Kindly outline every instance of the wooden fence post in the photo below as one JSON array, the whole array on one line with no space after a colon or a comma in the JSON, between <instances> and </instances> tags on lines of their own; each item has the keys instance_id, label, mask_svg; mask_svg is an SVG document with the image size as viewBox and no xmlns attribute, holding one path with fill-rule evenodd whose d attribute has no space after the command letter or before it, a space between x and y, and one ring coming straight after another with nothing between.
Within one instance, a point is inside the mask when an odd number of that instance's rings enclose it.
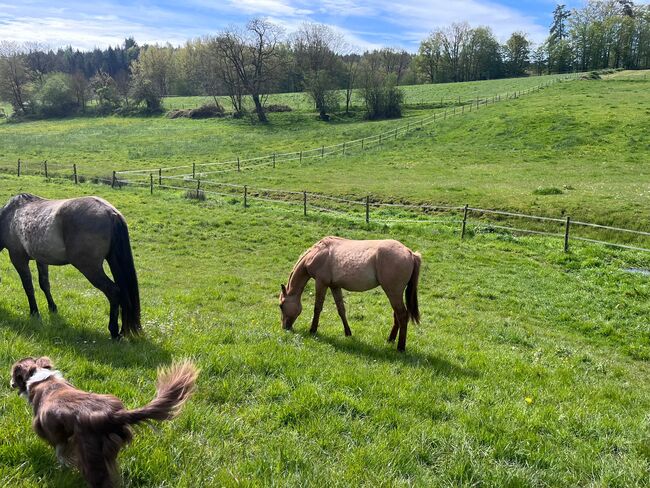
<instances>
[{"instance_id":1,"label":"wooden fence post","mask_svg":"<svg viewBox=\"0 0 650 488\"><path fill-rule=\"evenodd\" d=\"M273 153L273 167L275 170L276 162L276 153Z\"/></svg>"},{"instance_id":2,"label":"wooden fence post","mask_svg":"<svg viewBox=\"0 0 650 488\"><path fill-rule=\"evenodd\" d=\"M74 183L77 184L78 184L78 180L77 167L75 162L73 165L73 167Z\"/></svg>"},{"instance_id":3,"label":"wooden fence post","mask_svg":"<svg viewBox=\"0 0 650 488\"><path fill-rule=\"evenodd\" d=\"M361 148L363 152L364 149L364 142L365 138L362 138L361 143Z\"/></svg>"},{"instance_id":4,"label":"wooden fence post","mask_svg":"<svg viewBox=\"0 0 650 488\"><path fill-rule=\"evenodd\" d=\"M464 213L463 217L461 235L461 239L464 239L465 234L466 230L466 226L468 211L468 205L467 203L464 207Z\"/></svg>"},{"instance_id":5,"label":"wooden fence post","mask_svg":"<svg viewBox=\"0 0 650 488\"><path fill-rule=\"evenodd\" d=\"M367 225L369 222L370 213L369 204L369 196L366 196L366 201L365 209L366 211L365 218Z\"/></svg>"},{"instance_id":6,"label":"wooden fence post","mask_svg":"<svg viewBox=\"0 0 650 488\"><path fill-rule=\"evenodd\" d=\"M112 173L112 177L111 188L115 188L116 182L116 171L113 171Z\"/></svg>"},{"instance_id":7,"label":"wooden fence post","mask_svg":"<svg viewBox=\"0 0 650 488\"><path fill-rule=\"evenodd\" d=\"M306 216L307 216L307 192L305 191L303 191L303 215Z\"/></svg>"},{"instance_id":8,"label":"wooden fence post","mask_svg":"<svg viewBox=\"0 0 650 488\"><path fill-rule=\"evenodd\" d=\"M241 170L240 162L240 158L238 155L237 160L237 171L240 172Z\"/></svg>"},{"instance_id":9,"label":"wooden fence post","mask_svg":"<svg viewBox=\"0 0 650 488\"><path fill-rule=\"evenodd\" d=\"M158 175L159 186L163 185L162 184L162 168L159 168Z\"/></svg>"},{"instance_id":10,"label":"wooden fence post","mask_svg":"<svg viewBox=\"0 0 650 488\"><path fill-rule=\"evenodd\" d=\"M21 161L22 160L18 159L17 168L17 176L20 177L21 175Z\"/></svg>"},{"instance_id":11,"label":"wooden fence post","mask_svg":"<svg viewBox=\"0 0 650 488\"><path fill-rule=\"evenodd\" d=\"M302 149L300 152L299 163L302 163Z\"/></svg>"},{"instance_id":12,"label":"wooden fence post","mask_svg":"<svg viewBox=\"0 0 650 488\"><path fill-rule=\"evenodd\" d=\"M382 142L382 135L380 132L379 137L379 144L383 143Z\"/></svg>"},{"instance_id":13,"label":"wooden fence post","mask_svg":"<svg viewBox=\"0 0 650 488\"><path fill-rule=\"evenodd\" d=\"M195 168L196 170L196 164L194 163L192 163L192 179L195 179L196 175Z\"/></svg>"},{"instance_id":14,"label":"wooden fence post","mask_svg":"<svg viewBox=\"0 0 650 488\"><path fill-rule=\"evenodd\" d=\"M322 145L321 150L321 158L324 157L324 145Z\"/></svg>"},{"instance_id":15,"label":"wooden fence post","mask_svg":"<svg viewBox=\"0 0 650 488\"><path fill-rule=\"evenodd\" d=\"M564 252L568 252L569 250L569 242L570 222L570 218L568 215L566 218L565 230L564 243Z\"/></svg>"},{"instance_id":16,"label":"wooden fence post","mask_svg":"<svg viewBox=\"0 0 650 488\"><path fill-rule=\"evenodd\" d=\"M47 160L45 160L44 163L44 168L45 178L48 178L48 167Z\"/></svg>"},{"instance_id":17,"label":"wooden fence post","mask_svg":"<svg viewBox=\"0 0 650 488\"><path fill-rule=\"evenodd\" d=\"M246 208L248 206L247 201L247 185L244 185L244 208Z\"/></svg>"},{"instance_id":18,"label":"wooden fence post","mask_svg":"<svg viewBox=\"0 0 650 488\"><path fill-rule=\"evenodd\" d=\"M343 148L342 155L345 155L346 146L346 142L343 143Z\"/></svg>"},{"instance_id":19,"label":"wooden fence post","mask_svg":"<svg viewBox=\"0 0 650 488\"><path fill-rule=\"evenodd\" d=\"M150 194L154 194L153 193L154 186L153 173L150 173Z\"/></svg>"}]
</instances>

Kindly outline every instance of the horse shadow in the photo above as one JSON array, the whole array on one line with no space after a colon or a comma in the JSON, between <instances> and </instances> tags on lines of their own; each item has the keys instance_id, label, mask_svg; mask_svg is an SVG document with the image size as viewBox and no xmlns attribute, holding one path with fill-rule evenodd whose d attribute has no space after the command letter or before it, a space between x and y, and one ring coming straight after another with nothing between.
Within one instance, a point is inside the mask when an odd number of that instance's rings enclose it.
<instances>
[{"instance_id":1,"label":"horse shadow","mask_svg":"<svg viewBox=\"0 0 650 488\"><path fill-rule=\"evenodd\" d=\"M474 370L460 365L434 355L418 351L408 347L405 352L400 352L395 349L395 344L386 342L385 347L376 347L359 339L354 335L349 337L341 336L332 336L319 334L315 335L306 330L297 332L305 338L324 342L334 347L338 350L375 360L385 362L398 362L410 367L428 369L436 374L454 378L467 377L477 378L479 374Z\"/></svg>"},{"instance_id":2,"label":"horse shadow","mask_svg":"<svg viewBox=\"0 0 650 488\"><path fill-rule=\"evenodd\" d=\"M116 368L147 367L171 361L171 354L160 346L147 339L145 331L139 336L124 339L118 342L112 340L107 329L94 330L86 327L81 328L73 327L63 314L57 313L43 314L41 319L15 314L0 305L0 327L11 330L17 334L29 339L33 338L43 344L43 350L36 351L31 355L55 355L51 350L62 349L72 349L75 354L84 357L92 362L101 362Z\"/></svg>"}]
</instances>

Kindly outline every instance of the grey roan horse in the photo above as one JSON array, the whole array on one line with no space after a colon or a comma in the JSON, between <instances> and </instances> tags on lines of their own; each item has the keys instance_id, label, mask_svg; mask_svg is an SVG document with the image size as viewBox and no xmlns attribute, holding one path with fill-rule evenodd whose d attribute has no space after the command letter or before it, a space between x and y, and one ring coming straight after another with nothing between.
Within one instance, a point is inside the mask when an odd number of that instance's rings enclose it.
<instances>
[{"instance_id":1,"label":"grey roan horse","mask_svg":"<svg viewBox=\"0 0 650 488\"><path fill-rule=\"evenodd\" d=\"M50 292L48 266L70 264L77 268L93 285L105 294L110 304L109 331L113 339L119 338L118 327L118 316L120 307L122 314L122 334L137 333L140 329L140 305L138 284L125 218L109 202L97 197L85 197L62 200L49 200L29 194L21 194L10 199L6 206L0 209L0 250L7 248L12 263L19 274L28 299L31 316L39 316L29 264L30 260L36 260L40 286L47 299L49 310L56 313L57 307ZM108 262L115 283L106 274L103 268L104 259Z\"/></svg>"}]
</instances>

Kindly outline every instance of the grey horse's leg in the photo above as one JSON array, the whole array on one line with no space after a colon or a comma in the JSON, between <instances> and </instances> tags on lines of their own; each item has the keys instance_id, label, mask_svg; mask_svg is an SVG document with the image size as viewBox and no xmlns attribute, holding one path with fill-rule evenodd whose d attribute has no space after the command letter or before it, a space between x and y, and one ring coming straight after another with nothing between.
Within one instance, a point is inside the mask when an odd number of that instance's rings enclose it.
<instances>
[{"instance_id":1,"label":"grey horse's leg","mask_svg":"<svg viewBox=\"0 0 650 488\"><path fill-rule=\"evenodd\" d=\"M92 285L104 293L110 304L110 315L108 328L112 339L116 339L120 338L118 320L120 300L119 288L105 273L101 264L97 266L86 266L74 264L75 266L89 281Z\"/></svg>"},{"instance_id":2,"label":"grey horse's leg","mask_svg":"<svg viewBox=\"0 0 650 488\"><path fill-rule=\"evenodd\" d=\"M313 335L317 332L320 314L322 310L324 301L326 294L327 290L327 286L321 282L316 281L315 288L315 296L314 313L310 330Z\"/></svg>"},{"instance_id":3,"label":"grey horse's leg","mask_svg":"<svg viewBox=\"0 0 650 488\"><path fill-rule=\"evenodd\" d=\"M57 307L52 297L50 289L49 274L49 269L48 265L43 263L37 262L37 267L39 280L39 284L41 289L45 294L50 312L55 313L57 312Z\"/></svg>"},{"instance_id":4,"label":"grey horse's leg","mask_svg":"<svg viewBox=\"0 0 650 488\"><path fill-rule=\"evenodd\" d=\"M35 298L34 289L31 272L29 266L29 258L22 253L10 253L10 259L21 279L23 287L28 299L31 315L36 317L40 316Z\"/></svg>"},{"instance_id":5,"label":"grey horse's leg","mask_svg":"<svg viewBox=\"0 0 650 488\"><path fill-rule=\"evenodd\" d=\"M344 301L341 288L336 287L332 287L331 289L336 305L338 313L343 323L345 336L351 336L352 334L346 317L346 313Z\"/></svg>"}]
</instances>

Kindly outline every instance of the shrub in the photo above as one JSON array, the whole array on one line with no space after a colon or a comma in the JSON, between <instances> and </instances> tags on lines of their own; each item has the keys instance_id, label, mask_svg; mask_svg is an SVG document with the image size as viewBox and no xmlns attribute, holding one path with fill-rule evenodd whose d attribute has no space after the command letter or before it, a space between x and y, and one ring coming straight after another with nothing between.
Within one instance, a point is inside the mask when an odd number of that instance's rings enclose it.
<instances>
[{"instance_id":1,"label":"shrub","mask_svg":"<svg viewBox=\"0 0 650 488\"><path fill-rule=\"evenodd\" d=\"M200 107L193 109L189 110L188 114L189 118L196 119L218 117L223 117L225 114L224 109L219 105L211 104L207 104Z\"/></svg>"},{"instance_id":2,"label":"shrub","mask_svg":"<svg viewBox=\"0 0 650 488\"><path fill-rule=\"evenodd\" d=\"M366 79L362 91L362 95L364 99L366 108L366 118L372 120L383 118L397 118L401 117L404 96L402 91L396 86L394 77L381 77L370 74Z\"/></svg>"},{"instance_id":3,"label":"shrub","mask_svg":"<svg viewBox=\"0 0 650 488\"><path fill-rule=\"evenodd\" d=\"M206 196L204 191L199 189L200 190L187 190L185 193L184 197L188 199L195 199L199 201L204 201L206 200Z\"/></svg>"},{"instance_id":4,"label":"shrub","mask_svg":"<svg viewBox=\"0 0 650 488\"><path fill-rule=\"evenodd\" d=\"M539 187L533 191L533 194L538 195L556 195L563 194L563 193L562 189L555 187Z\"/></svg>"},{"instance_id":5,"label":"shrub","mask_svg":"<svg viewBox=\"0 0 650 488\"><path fill-rule=\"evenodd\" d=\"M266 111L270 113L291 112L292 108L291 107L287 105L277 104L270 104L266 109Z\"/></svg>"},{"instance_id":6,"label":"shrub","mask_svg":"<svg viewBox=\"0 0 650 488\"><path fill-rule=\"evenodd\" d=\"M60 117L70 115L76 111L78 107L73 89L72 89L70 77L64 73L55 72L47 76L41 87L38 91L36 95L39 111L46 117Z\"/></svg>"}]
</instances>

